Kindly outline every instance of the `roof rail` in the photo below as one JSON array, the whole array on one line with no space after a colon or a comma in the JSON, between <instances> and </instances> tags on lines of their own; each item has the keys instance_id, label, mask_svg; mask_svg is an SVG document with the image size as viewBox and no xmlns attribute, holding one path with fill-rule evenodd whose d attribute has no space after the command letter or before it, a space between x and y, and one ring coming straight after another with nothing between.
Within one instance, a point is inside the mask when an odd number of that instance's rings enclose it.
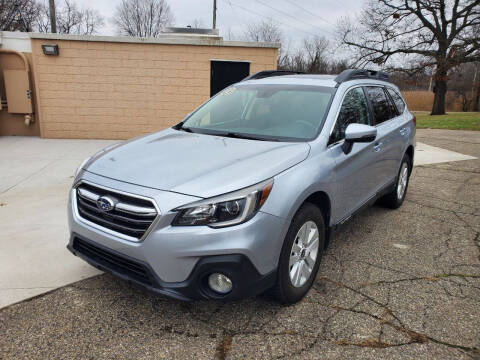
<instances>
[{"instance_id":1,"label":"roof rail","mask_svg":"<svg viewBox=\"0 0 480 360\"><path fill-rule=\"evenodd\" d=\"M297 71L283 70L268 70L266 71L261 71L251 75L243 79L242 81L253 80L265 78L270 77L287 75L304 74L304 72Z\"/></svg>"},{"instance_id":2,"label":"roof rail","mask_svg":"<svg viewBox=\"0 0 480 360\"><path fill-rule=\"evenodd\" d=\"M371 79L384 81L391 82L390 74L384 72L364 69L347 69L338 75L334 80L339 84L343 83L343 82L352 80L361 79Z\"/></svg>"}]
</instances>

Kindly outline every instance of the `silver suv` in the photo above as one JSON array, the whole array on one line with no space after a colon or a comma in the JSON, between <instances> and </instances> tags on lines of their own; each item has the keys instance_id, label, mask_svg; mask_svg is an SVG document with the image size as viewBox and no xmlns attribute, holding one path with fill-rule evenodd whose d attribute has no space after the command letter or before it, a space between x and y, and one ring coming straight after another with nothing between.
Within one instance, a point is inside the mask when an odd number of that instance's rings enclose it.
<instances>
[{"instance_id":1,"label":"silver suv","mask_svg":"<svg viewBox=\"0 0 480 360\"><path fill-rule=\"evenodd\" d=\"M104 149L85 161L77 171L71 192L68 210L71 235L68 247L71 252L98 268L112 273L120 278L154 292L183 300L202 299L233 300L269 291L282 303L293 303L305 296L315 279L323 253L332 231L362 208L378 200L389 208L398 208L404 201L413 162L415 142L415 118L409 111L397 88L386 73L351 69L337 76L315 75L296 75L282 71L261 72L227 88L205 103L174 127Z\"/></svg>"}]
</instances>

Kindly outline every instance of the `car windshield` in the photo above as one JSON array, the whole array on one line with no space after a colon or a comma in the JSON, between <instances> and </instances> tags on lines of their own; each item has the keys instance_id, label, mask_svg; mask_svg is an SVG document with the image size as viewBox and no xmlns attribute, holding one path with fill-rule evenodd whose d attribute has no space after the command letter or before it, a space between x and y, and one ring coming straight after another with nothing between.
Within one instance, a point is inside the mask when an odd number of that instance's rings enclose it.
<instances>
[{"instance_id":1,"label":"car windshield","mask_svg":"<svg viewBox=\"0 0 480 360\"><path fill-rule=\"evenodd\" d=\"M225 89L206 103L184 121L179 128L189 131L207 134L272 141L305 141L315 138L322 125L335 89L330 87L294 85L273 85L246 84L242 85L235 85Z\"/></svg>"}]
</instances>

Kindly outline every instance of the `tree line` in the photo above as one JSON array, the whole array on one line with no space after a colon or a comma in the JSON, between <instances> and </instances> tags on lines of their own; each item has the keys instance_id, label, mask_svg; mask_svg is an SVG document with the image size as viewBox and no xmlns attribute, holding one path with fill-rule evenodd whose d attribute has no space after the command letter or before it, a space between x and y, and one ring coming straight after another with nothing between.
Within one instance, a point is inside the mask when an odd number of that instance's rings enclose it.
<instances>
[{"instance_id":1,"label":"tree line","mask_svg":"<svg viewBox=\"0 0 480 360\"><path fill-rule=\"evenodd\" d=\"M439 79L437 62L442 60L425 56L412 59L402 53L402 49L398 48L398 53L402 55L389 62L389 56L382 55L387 51L383 49L375 54L372 49L368 52L363 51L364 44L360 42L358 46L344 41L346 29L350 29L350 19L346 18L341 21L337 30L338 38L332 41L320 36L304 38L293 50L284 47L286 43L279 25L270 19L249 25L243 35L243 39L255 41L265 41L282 43L278 59L278 69L289 70L317 74L337 74L348 68L372 68L377 70L381 69L390 73L393 81L402 90L426 90L435 92L432 115L445 113L446 96L446 83L449 83L449 90L461 103L462 111L479 111L480 105L480 74L479 41L480 31L472 35L473 46L469 47L462 46L458 52L449 54L451 63L444 77ZM470 21L474 26L480 19L470 13L471 17ZM466 52L470 52L473 56L465 56ZM466 42L465 37L459 41ZM242 39L241 35L236 37ZM363 13L364 17L368 15Z\"/></svg>"},{"instance_id":2,"label":"tree line","mask_svg":"<svg viewBox=\"0 0 480 360\"><path fill-rule=\"evenodd\" d=\"M279 57L279 68L314 73L337 73L344 67L369 68L387 71L391 73L395 81L401 88L423 77L428 87L435 94L431 114L436 115L445 114L445 108L448 85L461 98L463 110L479 111L480 93L480 0L367 0L361 13L354 17L344 17L338 23L336 30L337 37L333 41L333 50L328 51L330 42L324 38L318 37L303 40L302 45L294 52L282 51ZM245 34L252 40L258 40L260 35L267 34L259 38L265 41L281 41L281 31L270 21L264 21L262 24L249 28ZM341 57L342 51L348 53L348 59Z\"/></svg>"},{"instance_id":3,"label":"tree line","mask_svg":"<svg viewBox=\"0 0 480 360\"><path fill-rule=\"evenodd\" d=\"M420 81L435 93L431 115L444 114L448 86L461 97L464 109L478 111L480 94L480 0L366 0L363 10L356 16L346 16L339 21L335 30L336 38L328 40L321 36L313 36L299 41L291 50L283 36L279 25L271 19L248 25L243 34L227 34L227 36L256 41L281 42L282 47L279 53L278 68L313 73L338 73L348 67L381 69L392 73L397 84L404 88ZM118 34L130 36L152 37L159 36L164 27L173 24L174 16L166 0L121 0L115 10L112 22ZM51 26L47 0L0 0L0 29L48 32ZM57 32L72 34L96 34L105 23L105 19L94 9L78 7L73 0L56 0ZM202 22L195 19L193 27L198 27ZM22 16L16 10L20 9Z\"/></svg>"},{"instance_id":4,"label":"tree line","mask_svg":"<svg viewBox=\"0 0 480 360\"><path fill-rule=\"evenodd\" d=\"M337 30L339 43L354 54L356 66L376 65L383 69L410 74L432 71L434 99L431 115L440 115L445 113L445 101L448 85L454 72L465 68L465 64L480 62L480 0L367 0L363 10L356 18L345 18L340 22Z\"/></svg>"},{"instance_id":5,"label":"tree line","mask_svg":"<svg viewBox=\"0 0 480 360\"><path fill-rule=\"evenodd\" d=\"M166 0L121 0L117 6L113 15L112 22L118 35L149 37L158 36L163 28L173 23L174 19L173 14ZM29 31L46 33L51 31L49 0L0 0L0 30L15 31ZM61 34L90 35L99 34L107 20L95 9L88 7L79 7L74 0L55 0L56 26L56 32Z\"/></svg>"}]
</instances>

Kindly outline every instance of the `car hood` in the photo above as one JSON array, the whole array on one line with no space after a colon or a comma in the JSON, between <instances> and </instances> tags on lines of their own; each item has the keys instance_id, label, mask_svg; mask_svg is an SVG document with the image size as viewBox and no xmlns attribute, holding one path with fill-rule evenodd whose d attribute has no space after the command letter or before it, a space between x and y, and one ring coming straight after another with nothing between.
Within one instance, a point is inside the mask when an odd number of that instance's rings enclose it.
<instances>
[{"instance_id":1,"label":"car hood","mask_svg":"<svg viewBox=\"0 0 480 360\"><path fill-rule=\"evenodd\" d=\"M126 143L98 155L83 168L95 174L138 185L206 198L243 188L265 180L304 160L310 151L310 146L306 143L272 142L213 136L168 129Z\"/></svg>"}]
</instances>

